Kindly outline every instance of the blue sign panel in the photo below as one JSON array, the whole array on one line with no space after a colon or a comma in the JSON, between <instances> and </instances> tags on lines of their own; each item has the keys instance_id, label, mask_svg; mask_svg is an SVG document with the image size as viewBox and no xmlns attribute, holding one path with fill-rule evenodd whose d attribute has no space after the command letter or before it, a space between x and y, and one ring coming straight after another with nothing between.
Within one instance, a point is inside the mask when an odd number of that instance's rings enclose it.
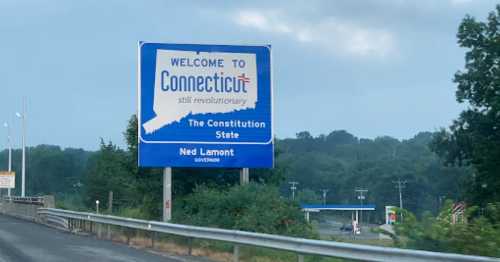
<instances>
[{"instance_id":1,"label":"blue sign panel","mask_svg":"<svg viewBox=\"0 0 500 262\"><path fill-rule=\"evenodd\" d=\"M211 167L256 168L273 166L273 134L272 111L271 64L270 46L245 46L143 43L139 44L139 77L138 81L139 99L139 165L147 167Z\"/></svg>"}]
</instances>

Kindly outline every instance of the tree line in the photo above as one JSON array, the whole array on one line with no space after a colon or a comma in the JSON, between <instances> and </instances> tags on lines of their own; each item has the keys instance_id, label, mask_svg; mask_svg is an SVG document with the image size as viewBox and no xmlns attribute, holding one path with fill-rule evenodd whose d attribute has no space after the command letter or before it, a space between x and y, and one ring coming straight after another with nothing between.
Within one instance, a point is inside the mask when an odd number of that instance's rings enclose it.
<instances>
[{"instance_id":1,"label":"tree line","mask_svg":"<svg viewBox=\"0 0 500 262\"><path fill-rule=\"evenodd\" d=\"M463 200L465 188L464 184L471 175L471 168L465 167L445 166L438 156L431 151L429 146L435 134L428 132L423 132L410 139L400 140L386 136L373 139L358 138L344 130L338 130L325 135L312 136L306 131L298 133L296 138L276 139L276 167L272 170L251 170L251 180L257 183L275 186L279 191L282 198L292 200L288 181L299 181L296 202L304 204L322 203L321 189L329 189L326 200L327 204L356 204L360 203L356 196L355 188L364 188L368 190L364 203L377 204L377 216L372 216L372 222L382 222L385 205L399 205L399 194L393 182L399 179L408 181L403 191L403 203L405 208L419 215L426 211L437 213L444 199ZM70 148L63 149L57 146L45 145L30 147L27 151L27 195L55 194L61 198L79 202L74 204L90 208L94 206L95 200L100 200L103 208L107 208L108 191L113 191L115 208L128 207L141 208L140 212L149 218L159 218L161 209L162 185L162 169L137 168L137 118L132 116L124 133L128 146L125 150L110 142L100 141L100 149L94 152ZM193 193L197 187L203 185L214 188L228 188L239 183L239 172L235 169L198 169L180 168L174 170L173 194L176 200ZM20 150L13 150L13 168L17 173L15 194L20 187ZM7 151L0 152L0 168L7 166Z\"/></svg>"}]
</instances>

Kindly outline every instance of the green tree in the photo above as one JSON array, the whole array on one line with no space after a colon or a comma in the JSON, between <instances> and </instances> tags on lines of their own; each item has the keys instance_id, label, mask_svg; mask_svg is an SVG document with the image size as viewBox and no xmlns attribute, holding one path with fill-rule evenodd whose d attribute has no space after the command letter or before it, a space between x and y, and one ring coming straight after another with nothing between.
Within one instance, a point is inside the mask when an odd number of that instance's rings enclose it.
<instances>
[{"instance_id":1,"label":"green tree","mask_svg":"<svg viewBox=\"0 0 500 262\"><path fill-rule=\"evenodd\" d=\"M281 197L277 188L272 186L254 183L244 186L237 185L224 189L220 189L203 186L199 186L195 189L193 194L187 195L183 200L183 213L174 214L174 219L182 223L187 223L196 225L248 231L274 234L307 237L315 237L312 228L305 220L304 216L297 203Z\"/></svg>"},{"instance_id":2,"label":"green tree","mask_svg":"<svg viewBox=\"0 0 500 262\"><path fill-rule=\"evenodd\" d=\"M85 203L89 208L93 208L95 204L95 200L100 200L102 209L107 207L108 192L113 190L114 198L114 207L120 208L130 206L135 206L139 200L137 190L137 184L134 175L126 167L126 152L120 149L115 145L110 142L106 144L105 142L101 140L100 150L89 159L86 176L84 181L85 195Z\"/></svg>"},{"instance_id":3,"label":"green tree","mask_svg":"<svg viewBox=\"0 0 500 262\"><path fill-rule=\"evenodd\" d=\"M456 97L458 102L468 104L468 109L464 110L451 126L449 131L443 130L436 136L432 144L432 149L444 158L448 164L470 164L476 169L475 176L471 178L468 193L468 199L474 203L481 204L489 202L500 201L500 117L500 12L500 4L495 11L490 13L486 22L481 22L470 16L466 16L460 24L457 36L459 45L467 50L465 57L465 69L455 74L454 81L457 85Z\"/></svg>"},{"instance_id":4,"label":"green tree","mask_svg":"<svg viewBox=\"0 0 500 262\"><path fill-rule=\"evenodd\" d=\"M322 197L314 191L309 189L305 189L297 192L297 196L296 199L299 203L304 204L322 204L323 202Z\"/></svg>"},{"instance_id":5,"label":"green tree","mask_svg":"<svg viewBox=\"0 0 500 262\"><path fill-rule=\"evenodd\" d=\"M496 221L500 215L500 203L490 204L482 211L476 206L467 207L466 215L468 223L459 223L453 224L451 218L453 201L448 200L445 204L438 216L434 217L428 213L424 215L420 221L412 214L404 209L397 212L403 213L405 218L403 223L396 224L395 229L397 237L396 242L399 246L416 249L421 249L435 251L467 254L500 257L500 229L499 225ZM403 240L402 236L408 240Z\"/></svg>"}]
</instances>

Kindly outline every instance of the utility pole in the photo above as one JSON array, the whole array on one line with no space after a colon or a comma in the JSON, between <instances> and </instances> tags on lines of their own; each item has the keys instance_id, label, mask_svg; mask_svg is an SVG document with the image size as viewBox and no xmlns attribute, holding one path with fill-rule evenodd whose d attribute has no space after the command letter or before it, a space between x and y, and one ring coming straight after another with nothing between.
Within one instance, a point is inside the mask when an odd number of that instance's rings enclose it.
<instances>
[{"instance_id":1,"label":"utility pole","mask_svg":"<svg viewBox=\"0 0 500 262\"><path fill-rule=\"evenodd\" d=\"M323 201L323 205L326 205L326 199L327 193L330 191L327 189L322 189L321 192L322 190Z\"/></svg>"},{"instance_id":2,"label":"utility pole","mask_svg":"<svg viewBox=\"0 0 500 262\"><path fill-rule=\"evenodd\" d=\"M397 181L391 181L396 184L396 187L399 191L400 208L401 209L403 209L402 191L402 189L406 187L405 185L407 182L406 180L402 181L399 177Z\"/></svg>"},{"instance_id":3,"label":"utility pole","mask_svg":"<svg viewBox=\"0 0 500 262\"><path fill-rule=\"evenodd\" d=\"M296 199L295 198L295 191L297 188L296 186L300 183L296 181L292 181L288 183L292 185L291 186L290 188L292 192L292 200Z\"/></svg>"},{"instance_id":4,"label":"utility pole","mask_svg":"<svg viewBox=\"0 0 500 262\"><path fill-rule=\"evenodd\" d=\"M406 180L402 181L399 177L397 181L391 181L396 184L396 188L398 189L399 193L400 209L403 209L402 191L402 189L406 187L405 185L407 182ZM403 216L401 213L401 223L403 220Z\"/></svg>"},{"instance_id":5,"label":"utility pole","mask_svg":"<svg viewBox=\"0 0 500 262\"><path fill-rule=\"evenodd\" d=\"M358 194L357 198L359 199L361 204L361 208L364 206L363 205L363 201L365 198L365 193L369 192L368 191L367 189L361 188L355 188L355 192L359 193ZM358 221L358 224L361 225L362 217L362 209L361 209L360 210L360 221Z\"/></svg>"}]
</instances>

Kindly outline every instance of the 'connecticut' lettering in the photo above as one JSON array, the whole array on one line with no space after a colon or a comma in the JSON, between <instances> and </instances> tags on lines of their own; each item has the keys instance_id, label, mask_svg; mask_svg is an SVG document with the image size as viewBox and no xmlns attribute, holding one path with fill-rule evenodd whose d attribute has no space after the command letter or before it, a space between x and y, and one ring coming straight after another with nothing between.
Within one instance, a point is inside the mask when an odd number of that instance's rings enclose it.
<instances>
[{"instance_id":1,"label":"'connecticut' lettering","mask_svg":"<svg viewBox=\"0 0 500 262\"><path fill-rule=\"evenodd\" d=\"M247 88L246 84L250 80L243 74L240 76L226 76L221 72L220 74L216 73L210 76L177 75L173 75L166 70L162 70L161 73L161 91L180 92L191 92L222 93L247 93Z\"/></svg>"}]
</instances>

